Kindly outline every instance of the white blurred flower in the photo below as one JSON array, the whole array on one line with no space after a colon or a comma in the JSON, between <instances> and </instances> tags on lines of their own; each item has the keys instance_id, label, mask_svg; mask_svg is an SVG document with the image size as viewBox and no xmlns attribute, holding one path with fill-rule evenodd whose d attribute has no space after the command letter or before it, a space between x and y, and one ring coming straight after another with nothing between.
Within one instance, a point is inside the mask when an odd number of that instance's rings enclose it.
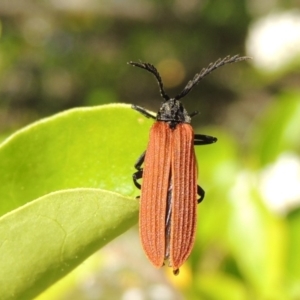
<instances>
[{"instance_id":1,"label":"white blurred flower","mask_svg":"<svg viewBox=\"0 0 300 300\"><path fill-rule=\"evenodd\" d=\"M295 207L300 206L300 161L299 157L294 154L290 153L283 153L278 159L275 163L267 167L261 172L260 177L260 181L259 188L264 200L269 208L274 211L278 213L285 213L294 208Z\"/></svg>"},{"instance_id":2,"label":"white blurred flower","mask_svg":"<svg viewBox=\"0 0 300 300\"><path fill-rule=\"evenodd\" d=\"M250 28L246 43L246 48L248 55L253 57L253 63L257 67L266 71L276 71L295 60L295 58L300 57L300 10L293 10L287 12L271 14L255 22Z\"/></svg>"}]
</instances>

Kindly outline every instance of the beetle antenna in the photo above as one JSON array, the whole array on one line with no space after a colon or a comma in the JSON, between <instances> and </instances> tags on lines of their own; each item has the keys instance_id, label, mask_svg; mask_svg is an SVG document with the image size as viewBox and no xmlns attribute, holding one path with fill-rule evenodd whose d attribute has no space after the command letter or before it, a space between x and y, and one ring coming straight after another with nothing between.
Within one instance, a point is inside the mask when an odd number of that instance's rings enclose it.
<instances>
[{"instance_id":1,"label":"beetle antenna","mask_svg":"<svg viewBox=\"0 0 300 300\"><path fill-rule=\"evenodd\" d=\"M210 63L207 68L203 68L200 72L196 74L192 80L190 80L180 94L179 94L174 98L177 99L177 100L185 96L192 90L194 86L198 84L200 80L204 78L204 77L223 65L237 62L249 59L251 59L251 57L239 57L239 55L232 56L234 57L227 56L223 59L219 59L215 62L214 63Z\"/></svg>"},{"instance_id":2,"label":"beetle antenna","mask_svg":"<svg viewBox=\"0 0 300 300\"><path fill-rule=\"evenodd\" d=\"M151 64L150 63L146 63L140 62L141 63L135 62L130 61L129 64L131 64L133 66L139 67L148 71L153 74L156 78L159 86L161 96L167 101L171 98L165 93L162 80L160 75L156 68Z\"/></svg>"}]
</instances>

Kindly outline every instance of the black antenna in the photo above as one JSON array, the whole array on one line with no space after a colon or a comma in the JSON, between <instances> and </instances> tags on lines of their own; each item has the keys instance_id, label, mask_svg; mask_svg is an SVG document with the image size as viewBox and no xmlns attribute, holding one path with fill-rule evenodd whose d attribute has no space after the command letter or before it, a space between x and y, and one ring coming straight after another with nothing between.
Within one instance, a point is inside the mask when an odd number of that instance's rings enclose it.
<instances>
[{"instance_id":1,"label":"black antenna","mask_svg":"<svg viewBox=\"0 0 300 300\"><path fill-rule=\"evenodd\" d=\"M200 80L210 73L223 65L237 62L249 59L251 59L251 57L239 57L239 55L232 56L234 57L227 56L223 59L219 59L215 62L214 63L210 63L207 68L203 68L200 73L197 73L192 80L189 81L186 86L186 87L182 90L183 91L174 98L178 100L181 98L185 96L191 91L194 86L198 84Z\"/></svg>"},{"instance_id":2,"label":"black antenna","mask_svg":"<svg viewBox=\"0 0 300 300\"><path fill-rule=\"evenodd\" d=\"M162 80L160 75L156 68L151 64L149 63L139 63L130 61L129 64L133 65L134 66L139 67L148 71L152 73L156 78L158 82L161 96L167 101L171 98L165 93Z\"/></svg>"}]
</instances>

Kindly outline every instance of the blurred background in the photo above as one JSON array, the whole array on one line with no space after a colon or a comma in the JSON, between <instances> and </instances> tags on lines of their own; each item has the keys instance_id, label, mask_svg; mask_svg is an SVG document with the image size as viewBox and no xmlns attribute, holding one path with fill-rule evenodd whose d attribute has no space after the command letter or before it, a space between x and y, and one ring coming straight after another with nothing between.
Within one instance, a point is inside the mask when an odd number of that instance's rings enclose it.
<instances>
[{"instance_id":1,"label":"blurred background","mask_svg":"<svg viewBox=\"0 0 300 300\"><path fill-rule=\"evenodd\" d=\"M16 130L36 120L73 107L98 105L119 102L137 104L156 112L161 102L156 82L151 74L126 64L129 60L152 62L161 73L167 93L172 96L176 95L195 74L219 58L236 54L252 56L252 60L222 67L204 79L183 101L188 111L200 110L200 115L193 119L194 131L219 137L217 144L197 149L201 185L206 191L206 198L199 208L197 239L192 255L183 267L179 276L175 277L165 269L156 271L142 253L136 228L115 240L42 295L37 299L110 299L135 300L202 299L206 300L233 299L300 299L300 115L300 0L175 0L171 1L129 0L43 0L0 0L0 140Z\"/></svg>"}]
</instances>

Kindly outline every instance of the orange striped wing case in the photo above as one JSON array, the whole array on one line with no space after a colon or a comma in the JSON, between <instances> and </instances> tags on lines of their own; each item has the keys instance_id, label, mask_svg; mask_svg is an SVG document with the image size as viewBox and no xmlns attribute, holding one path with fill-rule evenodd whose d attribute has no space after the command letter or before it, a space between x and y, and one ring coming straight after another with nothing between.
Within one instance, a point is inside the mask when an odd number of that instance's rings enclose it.
<instances>
[{"instance_id":1,"label":"orange striped wing case","mask_svg":"<svg viewBox=\"0 0 300 300\"><path fill-rule=\"evenodd\" d=\"M140 224L140 235L142 244L145 252L150 261L157 267L161 267L164 263L164 259L168 259L170 265L175 273L188 257L194 244L196 223L197 187L197 170L196 161L193 143L194 141L194 135L192 127L188 124L183 123L179 124L173 129L166 123L157 121L152 127L150 133L150 138L145 157L143 173L143 181L141 191L140 216L139 220Z\"/></svg>"}]
</instances>

